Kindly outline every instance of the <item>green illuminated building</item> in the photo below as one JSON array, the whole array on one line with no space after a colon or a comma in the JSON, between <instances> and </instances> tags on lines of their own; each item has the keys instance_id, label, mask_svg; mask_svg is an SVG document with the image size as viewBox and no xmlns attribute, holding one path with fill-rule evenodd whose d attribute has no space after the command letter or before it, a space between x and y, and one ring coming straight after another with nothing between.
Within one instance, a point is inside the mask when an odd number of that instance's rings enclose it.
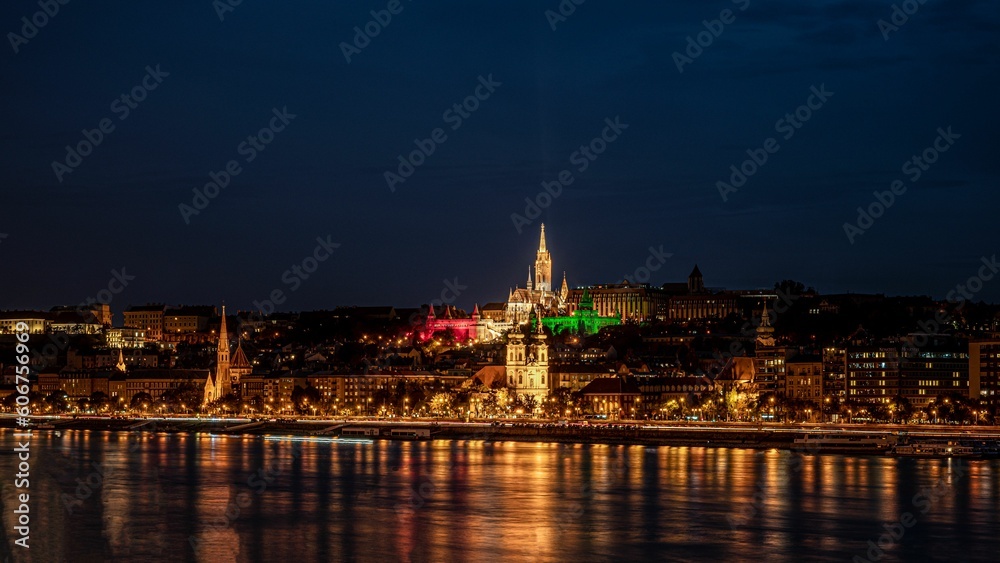
<instances>
[{"instance_id":1,"label":"green illuminated building","mask_svg":"<svg viewBox=\"0 0 1000 563\"><path fill-rule=\"evenodd\" d=\"M568 332L584 336L595 334L603 327L620 325L621 321L619 317L602 317L594 310L593 299L589 296L589 291L585 289L578 306L571 316L555 316L542 318L542 324L554 334Z\"/></svg>"}]
</instances>

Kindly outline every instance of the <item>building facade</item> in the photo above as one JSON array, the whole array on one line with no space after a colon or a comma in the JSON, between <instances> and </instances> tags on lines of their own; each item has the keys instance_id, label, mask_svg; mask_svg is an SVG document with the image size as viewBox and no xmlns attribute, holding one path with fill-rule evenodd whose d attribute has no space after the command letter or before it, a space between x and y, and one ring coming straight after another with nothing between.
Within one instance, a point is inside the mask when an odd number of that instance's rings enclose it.
<instances>
[{"instance_id":1,"label":"building facade","mask_svg":"<svg viewBox=\"0 0 1000 563\"><path fill-rule=\"evenodd\" d=\"M506 372L508 386L512 387L519 396L528 395L533 396L540 403L548 394L550 386L548 360L548 348L545 334L541 332L533 333L530 338L530 343L525 343L524 335L515 329L508 335L509 339L506 356Z\"/></svg>"},{"instance_id":2,"label":"building facade","mask_svg":"<svg viewBox=\"0 0 1000 563\"><path fill-rule=\"evenodd\" d=\"M979 398L989 407L996 408L1000 402L1000 339L973 340L969 345L969 376L970 384L969 393L971 398Z\"/></svg>"},{"instance_id":3,"label":"building facade","mask_svg":"<svg viewBox=\"0 0 1000 563\"><path fill-rule=\"evenodd\" d=\"M572 312L582 304L585 292L592 302L593 308L597 315L603 317L615 317L623 320L644 321L655 319L667 309L669 302L669 294L664 290L644 284L626 282L619 284L592 285L585 288L569 290L567 300L568 310Z\"/></svg>"},{"instance_id":4,"label":"building facade","mask_svg":"<svg viewBox=\"0 0 1000 563\"><path fill-rule=\"evenodd\" d=\"M965 396L970 396L970 366L968 348L942 347L931 347L920 349L903 347L899 363L899 394L909 402L913 408L925 408L938 396L955 393Z\"/></svg>"},{"instance_id":5,"label":"building facade","mask_svg":"<svg viewBox=\"0 0 1000 563\"><path fill-rule=\"evenodd\" d=\"M818 356L800 356L785 361L785 396L790 399L814 402L818 407L823 400L823 365L822 358Z\"/></svg>"},{"instance_id":6,"label":"building facade","mask_svg":"<svg viewBox=\"0 0 1000 563\"><path fill-rule=\"evenodd\" d=\"M155 342L159 342L163 337L164 323L166 307L164 305L150 304L151 305L133 306L128 308L124 313L125 322L123 326L134 328L138 328L144 330L148 341Z\"/></svg>"}]
</instances>

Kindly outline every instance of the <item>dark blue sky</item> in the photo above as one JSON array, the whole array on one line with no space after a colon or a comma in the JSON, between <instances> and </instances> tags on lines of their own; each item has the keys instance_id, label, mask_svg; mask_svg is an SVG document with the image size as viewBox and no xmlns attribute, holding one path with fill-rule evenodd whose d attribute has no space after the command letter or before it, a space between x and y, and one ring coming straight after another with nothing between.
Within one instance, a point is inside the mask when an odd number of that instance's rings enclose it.
<instances>
[{"instance_id":1,"label":"dark blue sky","mask_svg":"<svg viewBox=\"0 0 1000 563\"><path fill-rule=\"evenodd\" d=\"M78 302L108 286L111 269L124 267L135 279L112 302L113 309L149 301L231 304L242 309L282 288L291 311L357 303L412 306L440 296L446 278L466 287L456 302L463 306L505 298L508 287L523 283L537 243L537 219L519 235L510 218L565 168L575 179L543 213L557 278L566 269L571 285L617 281L647 261L650 245L674 254L650 281L682 281L697 262L708 285L753 289L790 277L824 291L943 295L979 271L980 259L1000 252L997 222L1000 6L988 0L930 0L885 40L877 22L892 16L892 1L760 1L668 2L585 2L553 31L543 12L559 2L409 2L348 64L340 48L388 2L268 2L245 0L220 21L211 1L156 3L69 3L15 53L8 37L3 54L0 238L0 307L39 307ZM439 126L448 136L406 182L389 191L383 174ZM770 136L781 146L741 189L723 202L716 185ZM899 178L909 189L851 244L842 226ZM178 208L232 159L243 171L186 225ZM51 166L106 117L116 128L60 183ZM672 57L727 7L736 18L680 73ZM616 115L629 126L583 173L569 159ZM442 114L490 74L501 84L455 131ZM251 163L237 147L283 107L296 116ZM342 245L292 292L282 272L312 254L317 238L326 236ZM788 141L775 131L776 121L808 101L812 85L834 93ZM900 168L934 143L939 126L962 135L913 183ZM111 102L141 84L148 65L169 73L123 120ZM21 33L21 18L39 11L36 1L11 0L0 8L3 32ZM986 284L976 297L1000 301L1000 277Z\"/></svg>"}]
</instances>

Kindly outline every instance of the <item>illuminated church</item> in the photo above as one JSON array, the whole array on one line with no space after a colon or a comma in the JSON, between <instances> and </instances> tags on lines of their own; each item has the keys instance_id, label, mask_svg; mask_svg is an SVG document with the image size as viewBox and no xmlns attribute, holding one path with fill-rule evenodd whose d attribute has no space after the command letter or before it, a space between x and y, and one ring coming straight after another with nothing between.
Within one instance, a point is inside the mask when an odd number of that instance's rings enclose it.
<instances>
[{"instance_id":1,"label":"illuminated church","mask_svg":"<svg viewBox=\"0 0 1000 563\"><path fill-rule=\"evenodd\" d=\"M230 358L230 347L226 322L225 305L222 309L219 337L217 347L216 369L209 376L206 382L204 390L204 403L212 402L237 391L241 376L248 374L253 370L242 349L241 340L234 354Z\"/></svg>"},{"instance_id":2,"label":"illuminated church","mask_svg":"<svg viewBox=\"0 0 1000 563\"><path fill-rule=\"evenodd\" d=\"M532 280L532 267L528 268L528 277L525 289L515 287L510 291L505 309L505 321L512 326L524 324L528 322L533 311L538 310L542 315L557 314L566 310L566 302L569 292L565 272L559 292L554 291L552 283L552 262L551 255L546 246L545 227L542 223L539 246L534 267L534 280Z\"/></svg>"},{"instance_id":3,"label":"illuminated church","mask_svg":"<svg viewBox=\"0 0 1000 563\"><path fill-rule=\"evenodd\" d=\"M436 333L451 332L457 341L482 341L493 340L521 325L528 324L533 316L542 317L565 314L567 310L568 284L564 273L561 288L555 292L552 282L552 257L546 246L545 227L542 223L539 244L533 269L529 266L526 288L516 287L510 290L507 301L503 304L503 310L490 310L489 314L482 314L477 304L470 318L465 317L448 304L443 307L441 316L436 316L433 305L428 307L428 313L415 333L419 341L429 341Z\"/></svg>"},{"instance_id":4,"label":"illuminated church","mask_svg":"<svg viewBox=\"0 0 1000 563\"><path fill-rule=\"evenodd\" d=\"M547 336L540 329L529 336L529 341L525 342L523 334L518 330L512 330L509 334L509 341L506 347L506 360L505 369L508 385L521 397L528 395L533 396L539 404L547 395L552 384L549 373Z\"/></svg>"}]
</instances>

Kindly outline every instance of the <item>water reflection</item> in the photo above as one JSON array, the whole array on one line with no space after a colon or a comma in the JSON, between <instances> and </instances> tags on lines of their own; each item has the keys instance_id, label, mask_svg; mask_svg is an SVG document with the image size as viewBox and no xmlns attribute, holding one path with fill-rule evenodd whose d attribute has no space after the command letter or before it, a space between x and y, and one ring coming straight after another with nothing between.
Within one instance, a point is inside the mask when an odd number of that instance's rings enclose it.
<instances>
[{"instance_id":1,"label":"water reflection","mask_svg":"<svg viewBox=\"0 0 1000 563\"><path fill-rule=\"evenodd\" d=\"M785 451L464 441L351 443L265 440L257 437L113 433L69 431L60 436L40 433L33 444L32 489L32 550L15 552L16 561L113 561L162 560L230 562L287 560L307 561L688 560L842 560L863 554L891 523L910 511L917 522L887 548L885 560L935 557L954 560L991 560L1000 549L996 527L1000 466L996 461L965 462L868 457L796 455ZM5 529L11 530L12 489L3 489ZM13 455L0 457L5 475L13 475ZM15 445L9 431L0 437L7 452Z\"/></svg>"}]
</instances>

